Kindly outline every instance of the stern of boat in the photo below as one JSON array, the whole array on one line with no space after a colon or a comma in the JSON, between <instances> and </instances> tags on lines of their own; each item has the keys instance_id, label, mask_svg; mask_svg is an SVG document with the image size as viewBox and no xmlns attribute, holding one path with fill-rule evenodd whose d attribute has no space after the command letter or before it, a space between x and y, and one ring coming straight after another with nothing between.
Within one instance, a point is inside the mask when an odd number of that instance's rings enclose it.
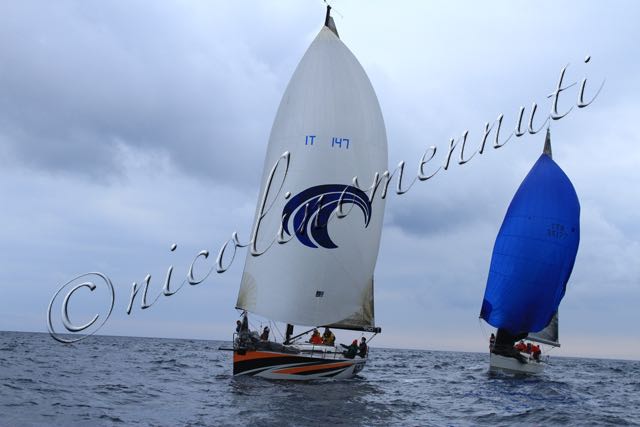
<instances>
[{"instance_id":1,"label":"stern of boat","mask_svg":"<svg viewBox=\"0 0 640 427\"><path fill-rule=\"evenodd\" d=\"M541 362L527 357L526 362L521 362L513 357L508 357L500 355L494 353L490 353L490 371L501 371L520 374L538 374L543 372L544 368L544 364Z\"/></svg>"}]
</instances>

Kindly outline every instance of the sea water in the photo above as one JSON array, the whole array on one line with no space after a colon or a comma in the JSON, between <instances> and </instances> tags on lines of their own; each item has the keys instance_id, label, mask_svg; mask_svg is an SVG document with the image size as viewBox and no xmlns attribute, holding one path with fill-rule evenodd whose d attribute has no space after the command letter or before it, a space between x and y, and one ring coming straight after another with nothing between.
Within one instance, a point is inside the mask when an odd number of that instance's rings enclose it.
<instances>
[{"instance_id":1,"label":"sea water","mask_svg":"<svg viewBox=\"0 0 640 427\"><path fill-rule=\"evenodd\" d=\"M554 357L540 376L516 376L488 373L488 354L371 348L368 365L355 379L306 382L287 382L232 376L232 353L218 350L225 342L211 341L98 336L70 345L59 344L46 334L34 333L0 332L0 426L40 425L80 426L89 425L147 425L168 426L241 425L245 426L350 425L403 425L640 425L640 362Z\"/></svg>"}]
</instances>

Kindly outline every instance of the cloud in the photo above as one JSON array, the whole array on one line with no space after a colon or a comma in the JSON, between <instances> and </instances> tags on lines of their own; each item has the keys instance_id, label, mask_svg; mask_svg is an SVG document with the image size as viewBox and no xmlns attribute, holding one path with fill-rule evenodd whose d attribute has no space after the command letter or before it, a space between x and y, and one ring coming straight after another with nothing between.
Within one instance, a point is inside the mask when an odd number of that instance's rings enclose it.
<instances>
[{"instance_id":1,"label":"cloud","mask_svg":"<svg viewBox=\"0 0 640 427\"><path fill-rule=\"evenodd\" d=\"M48 4L23 2L7 5L0 20L0 63L7 64L0 75L0 120L3 138L15 160L31 168L78 174L97 179L122 174L117 151L123 145L163 155L186 174L244 185L255 182L257 174L247 174L246 164L261 164L271 122L286 78L277 71L290 59L279 50L250 45L242 30L225 19L225 6L207 7L203 3L193 9L177 3L152 6L145 2L120 5L97 2Z\"/></svg>"}]
</instances>

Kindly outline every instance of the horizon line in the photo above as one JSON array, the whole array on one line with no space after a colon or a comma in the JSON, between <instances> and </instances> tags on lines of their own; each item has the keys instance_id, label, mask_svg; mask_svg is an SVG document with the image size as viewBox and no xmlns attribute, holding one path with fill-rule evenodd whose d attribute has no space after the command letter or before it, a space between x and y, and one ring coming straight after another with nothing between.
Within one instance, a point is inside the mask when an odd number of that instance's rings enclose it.
<instances>
[{"instance_id":1,"label":"horizon line","mask_svg":"<svg viewBox=\"0 0 640 427\"><path fill-rule=\"evenodd\" d=\"M98 337L135 338L150 339L182 340L187 341L205 341L232 342L230 340L207 338L195 338L177 337L155 336L129 335L107 334L100 334L96 333L91 336ZM392 347L372 345L371 347L380 349L391 350L420 351L450 353L460 353L485 354L485 352L456 350L444 350L420 348L406 348ZM614 361L635 362L640 361L640 357L637 359L628 359L611 356L612 357L572 356L568 356L554 355L553 358L576 359L610 360ZM30 331L10 330L0 329L0 333L8 332L9 333L26 333L50 335L50 332L34 331ZM71 343L57 343L63 345L76 344L81 341ZM65 335L74 336L74 334L63 334Z\"/></svg>"}]
</instances>

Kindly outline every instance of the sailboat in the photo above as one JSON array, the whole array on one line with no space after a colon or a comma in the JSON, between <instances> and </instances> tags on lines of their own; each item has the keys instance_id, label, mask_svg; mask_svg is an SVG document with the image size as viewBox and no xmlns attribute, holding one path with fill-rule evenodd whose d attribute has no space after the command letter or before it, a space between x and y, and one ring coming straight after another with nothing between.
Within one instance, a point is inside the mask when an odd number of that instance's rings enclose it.
<instances>
[{"instance_id":1,"label":"sailboat","mask_svg":"<svg viewBox=\"0 0 640 427\"><path fill-rule=\"evenodd\" d=\"M284 93L270 135L261 182L268 182L273 167L285 153L289 153L289 164L281 192L275 195L268 192L269 185L264 185L259 196L256 217L262 229L256 239L256 248L269 248L260 255L247 254L236 306L244 315L240 335L234 337L233 356L233 373L275 379L298 380L352 377L364 368L369 354L348 358L338 346L305 343L305 332L294 336L294 327L304 326L361 331L375 335L382 330L374 324L373 275L379 249L384 210L384 200L371 196L357 185L358 180L368 182L387 168L387 138L382 113L374 90L363 68L340 38L328 5L324 24L299 63ZM254 334L247 334L246 317L249 313L287 325L283 342L257 340ZM273 241L279 230L286 243L275 245ZM265 204L271 207L266 216L261 209Z\"/></svg>"},{"instance_id":2,"label":"sailboat","mask_svg":"<svg viewBox=\"0 0 640 427\"><path fill-rule=\"evenodd\" d=\"M490 353L490 369L524 373L539 373L543 371L543 363L515 349L514 344L518 341L526 339L558 347L558 307L563 297L574 265L579 243L580 228L579 224L580 206L576 192L570 180L552 158L550 132L548 128L543 152L519 187L510 204L495 242L480 317L497 329L495 341Z\"/></svg>"}]
</instances>

